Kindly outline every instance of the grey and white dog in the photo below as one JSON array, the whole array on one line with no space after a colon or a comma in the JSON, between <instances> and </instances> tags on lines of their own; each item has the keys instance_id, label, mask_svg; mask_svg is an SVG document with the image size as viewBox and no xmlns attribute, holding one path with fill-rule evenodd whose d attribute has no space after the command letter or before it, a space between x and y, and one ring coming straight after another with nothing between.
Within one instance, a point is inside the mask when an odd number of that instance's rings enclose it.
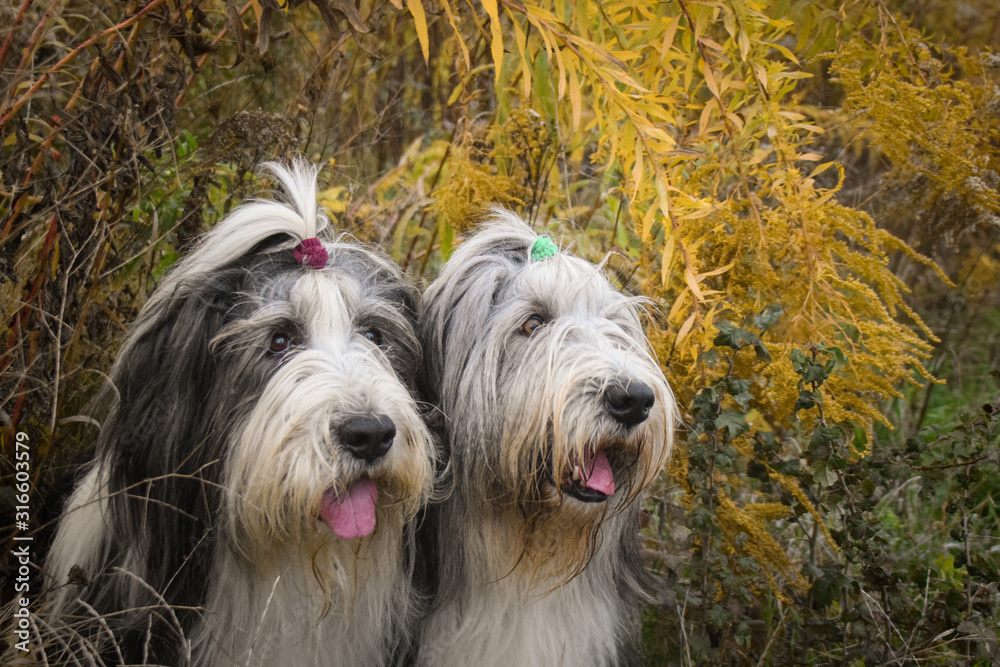
<instances>
[{"instance_id":1,"label":"grey and white dog","mask_svg":"<svg viewBox=\"0 0 1000 667\"><path fill-rule=\"evenodd\" d=\"M539 237L514 214L495 210L493 219L459 248L425 294L420 327L427 395L443 413L442 439L454 486L449 500L431 507L421 540L435 605L420 634L419 665L588 666L627 664L634 659L643 578L638 531L642 494L670 456L676 411L673 395L649 348L639 320L640 301L614 289L601 268L557 249L549 238Z\"/></svg>"},{"instance_id":2,"label":"grey and white dog","mask_svg":"<svg viewBox=\"0 0 1000 667\"><path fill-rule=\"evenodd\" d=\"M234 665L385 665L404 655L414 615L412 519L433 487L433 446L412 394L421 355L415 328L420 296L388 259L351 241L317 239L328 222L316 204L316 168L299 162L289 168L269 165L284 191L284 201L254 201L235 210L168 274L142 311L111 372L115 404L99 438L97 457L68 503L46 566L55 589L47 618L78 634L65 645L89 647L108 663L217 666Z\"/></svg>"}]
</instances>

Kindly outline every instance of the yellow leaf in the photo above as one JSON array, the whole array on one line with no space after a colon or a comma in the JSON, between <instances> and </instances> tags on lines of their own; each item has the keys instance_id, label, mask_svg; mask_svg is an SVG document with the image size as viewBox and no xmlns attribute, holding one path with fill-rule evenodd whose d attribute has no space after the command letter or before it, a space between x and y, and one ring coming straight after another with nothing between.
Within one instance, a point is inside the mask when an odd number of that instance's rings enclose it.
<instances>
[{"instance_id":1,"label":"yellow leaf","mask_svg":"<svg viewBox=\"0 0 1000 667\"><path fill-rule=\"evenodd\" d=\"M817 166L809 175L809 178L812 178L822 173L828 169L836 164L835 162L827 162Z\"/></svg>"},{"instance_id":2,"label":"yellow leaf","mask_svg":"<svg viewBox=\"0 0 1000 667\"><path fill-rule=\"evenodd\" d=\"M317 194L318 203L332 213L341 213L346 210L347 202L344 197L350 195L343 186L333 186Z\"/></svg>"},{"instance_id":3,"label":"yellow leaf","mask_svg":"<svg viewBox=\"0 0 1000 667\"><path fill-rule=\"evenodd\" d=\"M662 178L656 178L656 188L658 196L658 200L660 209L667 220L670 220L671 216L671 208L667 191L667 185Z\"/></svg>"},{"instance_id":4,"label":"yellow leaf","mask_svg":"<svg viewBox=\"0 0 1000 667\"><path fill-rule=\"evenodd\" d=\"M774 75L773 78L778 79L797 79L812 78L812 74L805 72L797 71L799 72L781 72Z\"/></svg>"},{"instance_id":5,"label":"yellow leaf","mask_svg":"<svg viewBox=\"0 0 1000 667\"><path fill-rule=\"evenodd\" d=\"M820 154L816 153L806 153L798 156L797 160L808 161L816 161L821 160L824 156Z\"/></svg>"},{"instance_id":6,"label":"yellow leaf","mask_svg":"<svg viewBox=\"0 0 1000 667\"><path fill-rule=\"evenodd\" d=\"M662 44L661 51L665 56L672 47L675 35L679 25L680 19L679 17L672 19L665 19L670 21L669 26L665 29Z\"/></svg>"},{"instance_id":7,"label":"yellow leaf","mask_svg":"<svg viewBox=\"0 0 1000 667\"><path fill-rule=\"evenodd\" d=\"M429 41L427 20L421 0L406 0L406 5L414 19L417 34L425 62L429 62Z\"/></svg>"},{"instance_id":8,"label":"yellow leaf","mask_svg":"<svg viewBox=\"0 0 1000 667\"><path fill-rule=\"evenodd\" d=\"M260 4L259 0L251 0L251 4L253 8L257 21L257 29L259 35L260 33L261 23L263 15L263 9Z\"/></svg>"},{"instance_id":9,"label":"yellow leaf","mask_svg":"<svg viewBox=\"0 0 1000 667\"><path fill-rule=\"evenodd\" d=\"M650 240L650 235L655 217L656 209L655 207L649 207L643 217L640 237L643 244L648 244Z\"/></svg>"},{"instance_id":10,"label":"yellow leaf","mask_svg":"<svg viewBox=\"0 0 1000 667\"><path fill-rule=\"evenodd\" d=\"M685 270L685 280L687 285L698 302L705 302L705 297L698 283L698 280L691 269L688 266Z\"/></svg>"},{"instance_id":11,"label":"yellow leaf","mask_svg":"<svg viewBox=\"0 0 1000 667\"><path fill-rule=\"evenodd\" d=\"M793 124L788 127L798 129L804 129L819 134L825 133L824 129L818 126L807 124Z\"/></svg>"},{"instance_id":12,"label":"yellow leaf","mask_svg":"<svg viewBox=\"0 0 1000 667\"><path fill-rule=\"evenodd\" d=\"M644 93L650 93L650 90L642 86L629 75L614 68L602 67L600 69L609 75L613 77L630 88L630 93L637 91Z\"/></svg>"},{"instance_id":13,"label":"yellow leaf","mask_svg":"<svg viewBox=\"0 0 1000 667\"><path fill-rule=\"evenodd\" d=\"M569 89L572 111L572 126L574 133L578 130L581 122L582 114L582 96L576 70L567 72L568 76Z\"/></svg>"},{"instance_id":14,"label":"yellow leaf","mask_svg":"<svg viewBox=\"0 0 1000 667\"><path fill-rule=\"evenodd\" d=\"M706 102L699 119L698 134L703 135L705 134L711 119L712 111L717 105L717 100L713 98Z\"/></svg>"},{"instance_id":15,"label":"yellow leaf","mask_svg":"<svg viewBox=\"0 0 1000 667\"><path fill-rule=\"evenodd\" d=\"M687 299L688 290L683 290L672 305L668 315L668 321L676 321L676 318L683 308Z\"/></svg>"},{"instance_id":16,"label":"yellow leaf","mask_svg":"<svg viewBox=\"0 0 1000 667\"><path fill-rule=\"evenodd\" d=\"M797 65L799 64L799 62L794 54L786 47L776 42L769 45L776 49Z\"/></svg>"},{"instance_id":17,"label":"yellow leaf","mask_svg":"<svg viewBox=\"0 0 1000 667\"><path fill-rule=\"evenodd\" d=\"M457 23L454 13L448 0L440 0L447 14L449 22L455 34L457 42L460 48L466 65L466 70L471 69L471 64L469 52ZM394 5L402 0L393 0ZM402 9L401 3L397 8Z\"/></svg>"},{"instance_id":18,"label":"yellow leaf","mask_svg":"<svg viewBox=\"0 0 1000 667\"><path fill-rule=\"evenodd\" d=\"M704 79L706 84L713 96L718 97L720 96L720 91L711 67L706 61L703 68Z\"/></svg>"},{"instance_id":19,"label":"yellow leaf","mask_svg":"<svg viewBox=\"0 0 1000 667\"><path fill-rule=\"evenodd\" d=\"M699 42L704 45L720 53L725 54L726 52L724 48L720 44L709 38L705 36L699 36Z\"/></svg>"},{"instance_id":20,"label":"yellow leaf","mask_svg":"<svg viewBox=\"0 0 1000 667\"><path fill-rule=\"evenodd\" d=\"M527 3L525 6L525 11L530 15L549 23L556 23L560 20L555 15L548 11ZM486 0L484 0L484 5L486 4Z\"/></svg>"},{"instance_id":21,"label":"yellow leaf","mask_svg":"<svg viewBox=\"0 0 1000 667\"><path fill-rule=\"evenodd\" d=\"M668 233L662 254L661 275L661 280L664 287L667 287L670 268L672 263L675 246L675 235L672 233Z\"/></svg>"},{"instance_id":22,"label":"yellow leaf","mask_svg":"<svg viewBox=\"0 0 1000 667\"><path fill-rule=\"evenodd\" d=\"M643 178L643 153L640 139L637 136L635 144L635 160L632 171L633 187L633 191L632 195L633 199L637 198Z\"/></svg>"},{"instance_id":23,"label":"yellow leaf","mask_svg":"<svg viewBox=\"0 0 1000 667\"><path fill-rule=\"evenodd\" d=\"M736 261L735 260L724 266L698 275L697 278L699 281L706 277L718 275L729 271L735 265Z\"/></svg>"},{"instance_id":24,"label":"yellow leaf","mask_svg":"<svg viewBox=\"0 0 1000 667\"><path fill-rule=\"evenodd\" d=\"M763 89L766 90L768 82L768 77L766 69L762 64L758 63L753 63L753 71L758 81Z\"/></svg>"},{"instance_id":25,"label":"yellow leaf","mask_svg":"<svg viewBox=\"0 0 1000 667\"><path fill-rule=\"evenodd\" d=\"M764 431L773 431L773 428L757 409L750 409L745 415L745 420L749 425L757 427L757 430Z\"/></svg>"},{"instance_id":26,"label":"yellow leaf","mask_svg":"<svg viewBox=\"0 0 1000 667\"><path fill-rule=\"evenodd\" d=\"M607 129L609 142L608 158L608 163L605 165L604 170L610 169L615 160L619 157L617 155L619 140L619 130L617 122L611 122L604 125ZM594 105L595 114L601 114L599 104Z\"/></svg>"},{"instance_id":27,"label":"yellow leaf","mask_svg":"<svg viewBox=\"0 0 1000 667\"><path fill-rule=\"evenodd\" d=\"M763 161L767 157L771 154L773 149L769 148L762 148L755 151L750 160L746 163L749 167L757 164Z\"/></svg>"},{"instance_id":28,"label":"yellow leaf","mask_svg":"<svg viewBox=\"0 0 1000 667\"><path fill-rule=\"evenodd\" d=\"M702 207L688 213L678 216L677 220L690 220L699 219L708 216L713 212L713 208L709 205L703 205Z\"/></svg>"},{"instance_id":29,"label":"yellow leaf","mask_svg":"<svg viewBox=\"0 0 1000 667\"><path fill-rule=\"evenodd\" d=\"M522 65L522 73L523 95L525 100L530 99L532 71L526 53L526 36L518 21L514 20L512 22L515 34L515 40L521 57Z\"/></svg>"},{"instance_id":30,"label":"yellow leaf","mask_svg":"<svg viewBox=\"0 0 1000 667\"><path fill-rule=\"evenodd\" d=\"M807 117L801 113L785 110L783 110L776 113L793 121L798 121L803 120Z\"/></svg>"},{"instance_id":31,"label":"yellow leaf","mask_svg":"<svg viewBox=\"0 0 1000 667\"><path fill-rule=\"evenodd\" d=\"M562 50L556 49L550 55L550 63L553 55L558 66L557 99L561 100L564 99L566 88L566 68L563 59Z\"/></svg>"},{"instance_id":32,"label":"yellow leaf","mask_svg":"<svg viewBox=\"0 0 1000 667\"><path fill-rule=\"evenodd\" d=\"M499 85L500 81L503 56L503 44L499 18L497 0L483 0L483 5L490 20L491 40L491 51L495 67L495 85Z\"/></svg>"},{"instance_id":33,"label":"yellow leaf","mask_svg":"<svg viewBox=\"0 0 1000 667\"><path fill-rule=\"evenodd\" d=\"M687 336L690 332L696 319L697 311L691 313L682 325L677 334L674 344L675 347L681 343Z\"/></svg>"}]
</instances>

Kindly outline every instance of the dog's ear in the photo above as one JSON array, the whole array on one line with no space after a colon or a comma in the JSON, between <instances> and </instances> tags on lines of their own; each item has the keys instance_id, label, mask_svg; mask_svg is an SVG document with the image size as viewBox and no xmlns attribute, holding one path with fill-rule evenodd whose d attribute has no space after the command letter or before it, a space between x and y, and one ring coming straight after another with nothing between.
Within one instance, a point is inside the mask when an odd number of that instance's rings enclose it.
<instances>
[{"instance_id":1,"label":"dog's ear","mask_svg":"<svg viewBox=\"0 0 1000 667\"><path fill-rule=\"evenodd\" d=\"M171 615L165 611L150 613L149 608L162 608L164 600L177 610L173 612L184 631L194 626L197 608L204 603L204 588L219 532L216 523L222 500L222 443L208 416L216 371L208 344L222 327L245 271L229 270L203 276L197 281L160 286L169 290L143 312L121 352L110 376L118 396L99 443L99 460L108 479L108 569L120 567L130 572L91 584L107 588L95 594L96 607L125 612L116 621L125 655L145 656L170 665L179 649L175 623L152 629L152 641L146 636L148 620Z\"/></svg>"},{"instance_id":2,"label":"dog's ear","mask_svg":"<svg viewBox=\"0 0 1000 667\"><path fill-rule=\"evenodd\" d=\"M260 240L244 255L222 268L196 275L169 276L151 298L121 350L111 376L116 397L114 409L99 443L99 455L113 490L129 490L112 498L117 516L125 523L119 529L162 533L163 539L185 539L196 528L208 530L218 509L223 447L218 434L212 432L209 410L217 371L209 345L223 327L240 294L254 278L250 266L266 266L275 273L296 263L290 252L274 250L293 238L286 233L275 233Z\"/></svg>"},{"instance_id":3,"label":"dog's ear","mask_svg":"<svg viewBox=\"0 0 1000 667\"><path fill-rule=\"evenodd\" d=\"M424 307L421 318L421 342L424 348L424 371L421 375L425 385L422 389L429 400L438 403L455 387L442 387L444 377L458 378L462 369L467 367L476 342L481 338L481 330L489 320L493 309L504 288L527 264L530 245L534 236L523 222L517 220L518 228L508 229L508 225L486 227L457 249L438 278L424 295Z\"/></svg>"}]
</instances>

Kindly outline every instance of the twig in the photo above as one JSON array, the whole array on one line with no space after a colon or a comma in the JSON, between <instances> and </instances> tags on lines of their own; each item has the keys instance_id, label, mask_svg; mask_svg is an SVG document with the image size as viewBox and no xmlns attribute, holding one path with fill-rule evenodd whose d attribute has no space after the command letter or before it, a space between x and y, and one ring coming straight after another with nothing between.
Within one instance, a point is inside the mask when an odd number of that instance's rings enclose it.
<instances>
[{"instance_id":1,"label":"twig","mask_svg":"<svg viewBox=\"0 0 1000 667\"><path fill-rule=\"evenodd\" d=\"M4 127L10 120L32 97L47 81L51 76L77 57L81 53L104 37L119 31L132 25L161 4L164 4L166 0L151 0L151 2L133 16L120 23L93 36L74 49L62 59L45 72L41 76L25 93L21 95L0 120L0 128Z\"/></svg>"},{"instance_id":2,"label":"twig","mask_svg":"<svg viewBox=\"0 0 1000 667\"><path fill-rule=\"evenodd\" d=\"M46 25L51 14L56 4L63 0L51 0L39 20L29 40L28 44L24 49L22 53L22 57L15 71L8 84L8 91L12 95L20 81L20 76L25 70L36 50L45 32Z\"/></svg>"},{"instance_id":3,"label":"twig","mask_svg":"<svg viewBox=\"0 0 1000 667\"><path fill-rule=\"evenodd\" d=\"M125 660L121 652L114 634L110 628L105 617L99 613L89 604L81 598L77 598L76 602L80 604L83 608L94 616L98 620L101 627L107 634L111 641L111 644L114 649L117 658L120 664L125 664Z\"/></svg>"},{"instance_id":4,"label":"twig","mask_svg":"<svg viewBox=\"0 0 1000 667\"><path fill-rule=\"evenodd\" d=\"M0 68L2 68L6 57L8 53L15 34L23 19L25 14L32 4L33 0L23 0L22 4L17 15L14 20L12 25L3 44L0 48Z\"/></svg>"},{"instance_id":5,"label":"twig","mask_svg":"<svg viewBox=\"0 0 1000 667\"><path fill-rule=\"evenodd\" d=\"M778 625L774 632L769 638L767 644L766 644L759 660L756 664L756 667L764 667L766 657L775 639L776 639L782 628L787 608L783 607L779 618Z\"/></svg>"},{"instance_id":6,"label":"twig","mask_svg":"<svg viewBox=\"0 0 1000 667\"><path fill-rule=\"evenodd\" d=\"M85 75L81 80L66 106L65 110L70 111L76 104L82 96L83 90L87 82L87 78ZM135 26L126 41L127 48L131 50L138 26ZM118 35L109 35L104 48L109 51L113 45L114 39ZM100 58L94 60L90 67L90 74L94 73L100 66L101 62ZM123 61L125 53L123 51L115 65L115 70L118 71ZM134 11L131 4L129 11Z\"/></svg>"},{"instance_id":7,"label":"twig","mask_svg":"<svg viewBox=\"0 0 1000 667\"><path fill-rule=\"evenodd\" d=\"M987 455L985 455L974 459L962 462L937 466L922 466L914 468L917 470L939 470L975 464L987 458Z\"/></svg>"},{"instance_id":8,"label":"twig","mask_svg":"<svg viewBox=\"0 0 1000 667\"><path fill-rule=\"evenodd\" d=\"M199 59L195 68L185 82L184 87L175 99L175 106L180 106L184 97L190 89L194 79L205 64L211 53L205 53ZM223 39L228 32L229 28L228 23L211 41L210 46L214 47ZM243 7L238 10L238 14L241 19L251 6L253 2L247 2Z\"/></svg>"}]
</instances>

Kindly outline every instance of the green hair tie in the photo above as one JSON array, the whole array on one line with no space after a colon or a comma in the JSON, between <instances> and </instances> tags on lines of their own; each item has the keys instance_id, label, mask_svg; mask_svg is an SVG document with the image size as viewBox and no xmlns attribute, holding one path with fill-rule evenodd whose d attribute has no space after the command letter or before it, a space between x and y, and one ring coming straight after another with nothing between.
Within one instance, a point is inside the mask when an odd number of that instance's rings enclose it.
<instances>
[{"instance_id":1,"label":"green hair tie","mask_svg":"<svg viewBox=\"0 0 1000 667\"><path fill-rule=\"evenodd\" d=\"M558 254L558 248L554 242L549 238L545 236L539 236L533 243L531 247L529 256L531 261L543 260Z\"/></svg>"}]
</instances>

